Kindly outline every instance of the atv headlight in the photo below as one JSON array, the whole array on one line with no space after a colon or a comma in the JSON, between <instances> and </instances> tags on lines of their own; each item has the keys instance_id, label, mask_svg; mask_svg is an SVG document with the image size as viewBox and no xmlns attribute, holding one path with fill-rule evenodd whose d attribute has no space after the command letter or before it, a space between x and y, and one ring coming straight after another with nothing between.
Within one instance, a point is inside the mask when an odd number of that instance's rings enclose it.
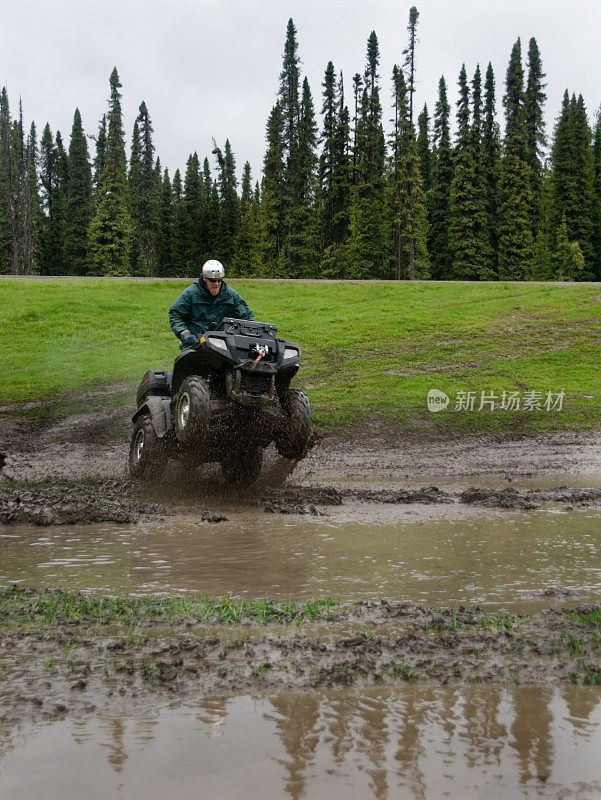
<instances>
[{"instance_id":1,"label":"atv headlight","mask_svg":"<svg viewBox=\"0 0 601 800\"><path fill-rule=\"evenodd\" d=\"M296 348L292 348L286 347L284 351L284 360L292 358L297 357L299 356L299 352Z\"/></svg>"},{"instance_id":2,"label":"atv headlight","mask_svg":"<svg viewBox=\"0 0 601 800\"><path fill-rule=\"evenodd\" d=\"M208 337L207 340L210 344L223 350L228 351L227 342L223 339L215 337Z\"/></svg>"}]
</instances>

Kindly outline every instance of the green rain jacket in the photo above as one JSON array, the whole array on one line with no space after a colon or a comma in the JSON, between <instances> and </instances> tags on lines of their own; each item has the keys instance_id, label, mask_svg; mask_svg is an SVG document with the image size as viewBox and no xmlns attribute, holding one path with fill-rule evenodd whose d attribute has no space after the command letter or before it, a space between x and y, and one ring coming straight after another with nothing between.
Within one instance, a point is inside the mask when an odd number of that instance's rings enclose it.
<instances>
[{"instance_id":1,"label":"green rain jacket","mask_svg":"<svg viewBox=\"0 0 601 800\"><path fill-rule=\"evenodd\" d=\"M203 280L200 278L184 290L169 309L169 319L171 328L175 335L179 338L182 332L187 329L194 335L200 335L210 328L215 328L220 325L224 317L255 320L253 313L241 296L223 281L218 295L213 297L208 290Z\"/></svg>"}]
</instances>

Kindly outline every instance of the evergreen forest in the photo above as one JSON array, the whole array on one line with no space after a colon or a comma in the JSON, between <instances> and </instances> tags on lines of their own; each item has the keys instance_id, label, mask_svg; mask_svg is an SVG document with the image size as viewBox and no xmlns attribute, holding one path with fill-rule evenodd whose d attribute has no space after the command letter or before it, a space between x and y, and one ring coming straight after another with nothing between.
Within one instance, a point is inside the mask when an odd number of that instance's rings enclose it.
<instances>
[{"instance_id":1,"label":"evergreen forest","mask_svg":"<svg viewBox=\"0 0 601 800\"><path fill-rule=\"evenodd\" d=\"M22 107L12 116L5 87L0 94L0 273L19 275L196 276L206 258L224 261L228 275L281 278L488 280L601 280L601 116L590 121L582 96L565 92L552 133L544 130L545 74L536 38L531 38L524 53L519 38L511 49L501 94L491 64L470 74L461 66L454 91L441 76L434 108L414 109L418 10L410 8L404 59L385 80L379 73L380 51L375 31L368 36L364 68L347 80L331 61L326 65L318 99L301 71L297 32L292 20L288 21L277 96L265 124L266 146L261 176L253 176L246 161L238 183L235 155L228 138L206 155L190 154L183 171L168 172L155 151L150 111L142 101L128 141L123 125L118 69L111 72L109 105L96 130L87 136L76 108L68 141L47 123L40 133L34 122L24 131Z\"/></svg>"}]
</instances>

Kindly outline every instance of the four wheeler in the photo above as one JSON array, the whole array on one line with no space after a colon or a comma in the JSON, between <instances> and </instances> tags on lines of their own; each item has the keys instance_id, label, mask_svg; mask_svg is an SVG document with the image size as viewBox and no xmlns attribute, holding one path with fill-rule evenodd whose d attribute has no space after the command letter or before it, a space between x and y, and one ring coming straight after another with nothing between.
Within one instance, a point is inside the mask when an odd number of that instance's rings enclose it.
<instances>
[{"instance_id":1,"label":"four wheeler","mask_svg":"<svg viewBox=\"0 0 601 800\"><path fill-rule=\"evenodd\" d=\"M175 360L173 372L148 370L137 389L137 404L129 456L130 474L140 478L158 478L162 473L170 456L193 467L204 462L219 461L225 481L238 484L254 482L260 473L264 449L273 441L280 456L296 461L306 456L311 440L311 409L306 393L289 385L299 368L301 353L299 346L277 337L277 328L271 324L225 317L219 329L207 331L191 349L184 350Z\"/></svg>"}]
</instances>

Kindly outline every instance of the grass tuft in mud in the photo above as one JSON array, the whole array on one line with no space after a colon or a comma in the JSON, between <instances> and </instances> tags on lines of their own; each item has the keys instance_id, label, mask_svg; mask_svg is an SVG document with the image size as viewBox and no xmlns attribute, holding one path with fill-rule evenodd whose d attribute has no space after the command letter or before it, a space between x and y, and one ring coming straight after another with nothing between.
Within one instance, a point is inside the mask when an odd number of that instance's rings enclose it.
<instances>
[{"instance_id":1,"label":"grass tuft in mud","mask_svg":"<svg viewBox=\"0 0 601 800\"><path fill-rule=\"evenodd\" d=\"M403 664L394 663L390 669L390 673L393 678L401 679L406 682L413 683L418 680L418 676L414 668Z\"/></svg>"},{"instance_id":2,"label":"grass tuft in mud","mask_svg":"<svg viewBox=\"0 0 601 800\"><path fill-rule=\"evenodd\" d=\"M577 610L568 613L568 617L569 619L586 627L601 631L601 608L595 608L591 609Z\"/></svg>"},{"instance_id":3,"label":"grass tuft in mud","mask_svg":"<svg viewBox=\"0 0 601 800\"><path fill-rule=\"evenodd\" d=\"M516 615L503 614L496 616L485 616L478 620L479 627L485 630L496 632L501 632L514 630L518 628L520 624L520 618Z\"/></svg>"}]
</instances>

